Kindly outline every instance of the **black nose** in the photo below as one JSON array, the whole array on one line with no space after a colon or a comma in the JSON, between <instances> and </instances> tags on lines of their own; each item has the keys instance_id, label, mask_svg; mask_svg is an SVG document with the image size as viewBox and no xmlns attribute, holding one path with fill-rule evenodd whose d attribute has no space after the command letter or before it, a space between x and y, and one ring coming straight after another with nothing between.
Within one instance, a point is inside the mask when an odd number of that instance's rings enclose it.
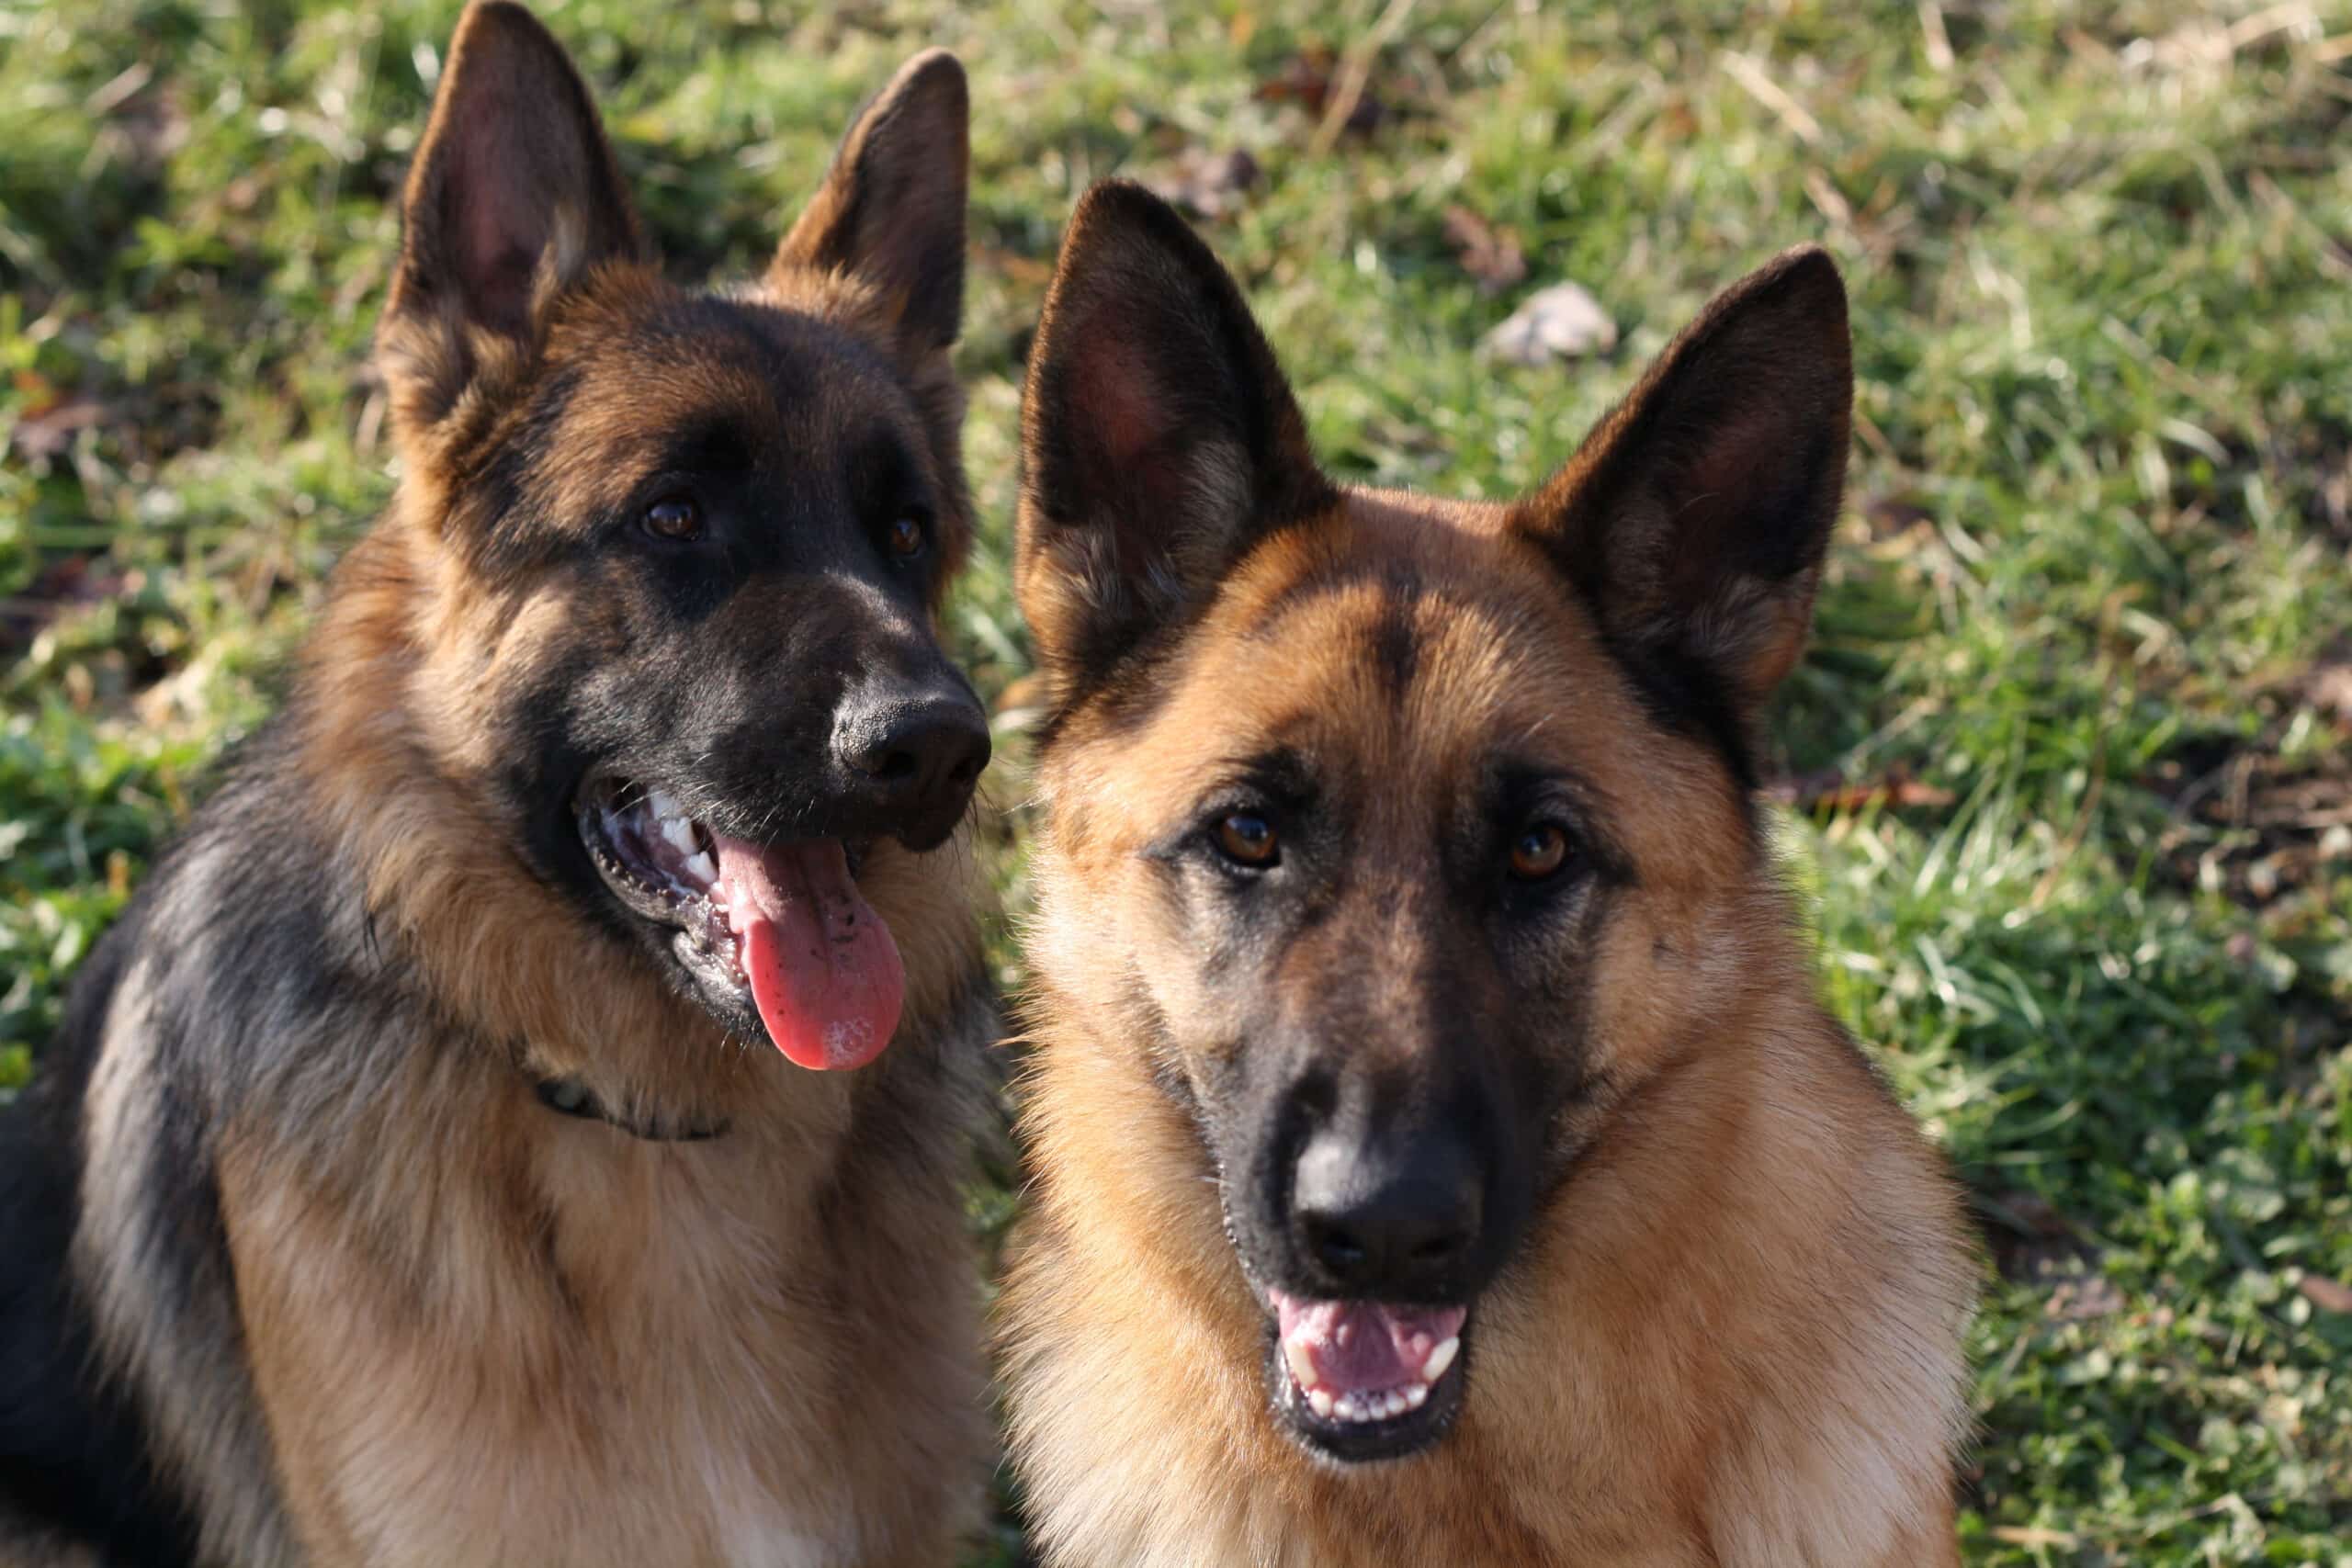
<instances>
[{"instance_id":1,"label":"black nose","mask_svg":"<svg viewBox=\"0 0 2352 1568\"><path fill-rule=\"evenodd\" d=\"M1327 1128L1308 1138L1295 1166L1290 1214L1293 1237L1302 1262L1337 1294L1409 1302L1443 1300L1461 1289L1461 1278L1480 1237L1483 1201L1476 1163L1461 1139L1438 1131L1375 1145Z\"/></svg>"},{"instance_id":2,"label":"black nose","mask_svg":"<svg viewBox=\"0 0 2352 1568\"><path fill-rule=\"evenodd\" d=\"M992 752L989 730L978 705L962 696L942 695L898 705L842 727L836 734L836 753L880 807L925 813L945 808L959 813Z\"/></svg>"}]
</instances>

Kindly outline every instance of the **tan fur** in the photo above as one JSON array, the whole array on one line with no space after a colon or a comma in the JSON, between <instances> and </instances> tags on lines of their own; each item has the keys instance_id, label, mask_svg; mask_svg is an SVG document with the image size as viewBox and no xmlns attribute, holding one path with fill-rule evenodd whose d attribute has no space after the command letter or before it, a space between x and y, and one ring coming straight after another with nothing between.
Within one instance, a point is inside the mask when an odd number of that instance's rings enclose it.
<instances>
[{"instance_id":1,"label":"tan fur","mask_svg":"<svg viewBox=\"0 0 2352 1568\"><path fill-rule=\"evenodd\" d=\"M1962 1337L1975 1282L1955 1187L1939 1158L1817 1002L1793 908L1744 826L1738 790L1703 742L1655 719L1533 541L1535 510L1349 490L1245 551L1173 645L1101 692L1064 668L1065 707L1041 757L1023 1126L1036 1185L1001 1309L1012 1443L1045 1561L1057 1568L1320 1568L1393 1563L1615 1568L1899 1568L1954 1562L1951 1460L1965 1423ZM1277 1427L1263 1382L1269 1313L1244 1273L1220 1213L1220 1174L1193 1112L1167 1087L1207 1074L1187 1040L1229 1040L1242 1029L1227 987L1188 946L1143 852L1187 818L1222 760L1277 742L1359 778L1347 892L1284 948L1272 985L1352 987L1377 1017L1427 1007L1414 911L1434 885L1426 824L1465 794L1497 741L1573 772L1635 872L1578 962L1590 1009L1578 1029L1599 1091L1566 1111L1555 1134L1584 1151L1478 1306L1460 1425L1423 1454L1349 1468L1312 1457ZM1047 616L1049 658L1088 613L1090 539L1033 510L1023 517L1024 600ZM1376 653L1385 618L1402 615L1418 650L1408 691L1392 702ZM1794 656L1768 637L1726 651L1765 690Z\"/></svg>"}]
</instances>

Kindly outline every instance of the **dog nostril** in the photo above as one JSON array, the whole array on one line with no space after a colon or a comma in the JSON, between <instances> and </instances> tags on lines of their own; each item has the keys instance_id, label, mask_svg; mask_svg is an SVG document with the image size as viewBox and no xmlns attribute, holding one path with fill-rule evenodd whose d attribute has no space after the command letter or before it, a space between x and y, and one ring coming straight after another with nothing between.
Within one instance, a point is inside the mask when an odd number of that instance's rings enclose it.
<instances>
[{"instance_id":1,"label":"dog nostril","mask_svg":"<svg viewBox=\"0 0 2352 1568\"><path fill-rule=\"evenodd\" d=\"M864 766L869 776L880 782L896 782L911 776L918 770L918 761L912 753L905 750L889 750L876 758L862 759Z\"/></svg>"},{"instance_id":2,"label":"dog nostril","mask_svg":"<svg viewBox=\"0 0 2352 1568\"><path fill-rule=\"evenodd\" d=\"M1344 1277L1355 1271L1366 1259L1366 1248L1354 1235L1340 1226L1318 1218L1309 1217L1306 1224L1309 1245L1320 1263L1336 1275Z\"/></svg>"}]
</instances>

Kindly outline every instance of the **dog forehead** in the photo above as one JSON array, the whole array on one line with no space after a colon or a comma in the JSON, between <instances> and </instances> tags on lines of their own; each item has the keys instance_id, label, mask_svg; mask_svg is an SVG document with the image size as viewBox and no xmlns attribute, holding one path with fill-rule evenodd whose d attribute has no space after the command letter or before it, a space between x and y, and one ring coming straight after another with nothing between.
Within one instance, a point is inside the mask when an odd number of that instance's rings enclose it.
<instances>
[{"instance_id":1,"label":"dog forehead","mask_svg":"<svg viewBox=\"0 0 2352 1568\"><path fill-rule=\"evenodd\" d=\"M714 461L754 468L803 469L815 455L848 451L894 429L910 451L922 446L922 427L910 399L880 355L851 326L770 302L758 294L698 294L665 287L610 289L583 302L554 333L529 419L547 469L561 472L569 489L592 502L628 493L653 469Z\"/></svg>"},{"instance_id":2,"label":"dog forehead","mask_svg":"<svg viewBox=\"0 0 2352 1568\"><path fill-rule=\"evenodd\" d=\"M1484 507L1453 514L1435 504L1352 496L1330 515L1275 536L1238 566L1185 648L1172 694L1148 740L1167 752L1171 784L1189 771L1182 761L1287 749L1378 782L1384 792L1461 791L1471 774L1506 755L1585 769L1581 759L1644 727L1586 615L1535 551L1503 534Z\"/></svg>"},{"instance_id":3,"label":"dog forehead","mask_svg":"<svg viewBox=\"0 0 2352 1568\"><path fill-rule=\"evenodd\" d=\"M883 358L855 333L820 318L771 306L752 298L666 291L585 315L552 344L550 357L574 383L578 411L611 417L629 416L648 427L721 415L788 428L812 441L836 435L856 416L910 414Z\"/></svg>"}]
</instances>

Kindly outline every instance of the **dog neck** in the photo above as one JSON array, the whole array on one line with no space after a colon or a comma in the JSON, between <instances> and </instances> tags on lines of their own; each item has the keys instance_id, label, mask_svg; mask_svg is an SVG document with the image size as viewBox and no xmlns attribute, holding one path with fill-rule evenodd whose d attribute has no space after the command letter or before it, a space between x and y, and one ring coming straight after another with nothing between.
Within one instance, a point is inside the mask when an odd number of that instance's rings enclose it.
<instances>
[{"instance_id":1,"label":"dog neck","mask_svg":"<svg viewBox=\"0 0 2352 1568\"><path fill-rule=\"evenodd\" d=\"M534 1089L541 1103L560 1115L601 1121L634 1137L650 1142L698 1142L718 1137L729 1130L726 1119L672 1122L631 1116L608 1106L582 1080L571 1077L538 1079Z\"/></svg>"}]
</instances>

